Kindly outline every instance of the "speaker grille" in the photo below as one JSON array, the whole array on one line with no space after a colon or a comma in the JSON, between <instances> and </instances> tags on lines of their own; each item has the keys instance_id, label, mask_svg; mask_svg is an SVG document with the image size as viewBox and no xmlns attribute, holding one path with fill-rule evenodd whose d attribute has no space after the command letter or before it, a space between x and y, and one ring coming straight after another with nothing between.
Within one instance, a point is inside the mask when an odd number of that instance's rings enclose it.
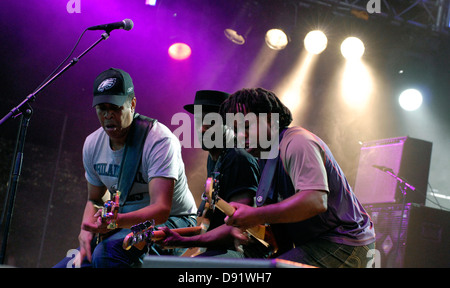
<instances>
[{"instance_id":1,"label":"speaker grille","mask_svg":"<svg viewBox=\"0 0 450 288\"><path fill-rule=\"evenodd\" d=\"M371 217L374 224L376 236L376 249L379 251L381 268L398 268L403 267L406 242L406 237L411 204L402 205L400 204L378 204L374 205L363 205Z\"/></svg>"}]
</instances>

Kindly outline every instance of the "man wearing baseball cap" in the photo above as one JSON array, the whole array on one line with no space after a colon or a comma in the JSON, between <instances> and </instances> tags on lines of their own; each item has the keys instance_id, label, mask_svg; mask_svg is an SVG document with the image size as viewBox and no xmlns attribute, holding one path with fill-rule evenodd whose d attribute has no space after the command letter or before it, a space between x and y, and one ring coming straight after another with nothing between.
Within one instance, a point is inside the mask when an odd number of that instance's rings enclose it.
<instances>
[{"instance_id":1,"label":"man wearing baseball cap","mask_svg":"<svg viewBox=\"0 0 450 288\"><path fill-rule=\"evenodd\" d=\"M133 246L129 251L122 248L123 239L131 232L130 227L148 220L154 220L156 225L165 225L170 228L177 228L195 226L196 205L193 196L188 187L181 152L181 146L178 140L167 127L155 120L135 113L136 100L133 82L129 74L121 69L110 68L98 75L94 82L93 105L101 126L86 138L83 149L83 161L88 190L88 200L85 207L79 237L81 266L104 267L133 267L140 264L147 248L140 250ZM114 195L120 190L119 212L111 217L102 217L98 206L103 205L103 197L107 191ZM68 262L67 257L54 267L66 267ZM174 249L172 253L178 255L184 251Z\"/></svg>"}]
</instances>

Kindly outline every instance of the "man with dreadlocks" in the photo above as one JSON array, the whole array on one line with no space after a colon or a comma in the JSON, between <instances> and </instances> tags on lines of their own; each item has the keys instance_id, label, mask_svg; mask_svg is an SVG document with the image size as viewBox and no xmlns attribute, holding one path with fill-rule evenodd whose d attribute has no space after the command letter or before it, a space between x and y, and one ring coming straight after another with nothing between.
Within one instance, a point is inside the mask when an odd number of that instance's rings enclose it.
<instances>
[{"instance_id":1,"label":"man with dreadlocks","mask_svg":"<svg viewBox=\"0 0 450 288\"><path fill-rule=\"evenodd\" d=\"M243 89L232 94L221 106L220 112L224 118L230 113L256 114L257 122L246 125L245 134L236 137L245 137L245 144L252 136L257 139L257 147L246 147L251 154L259 158L262 174L256 197L257 207L253 207L232 203L236 210L232 216L225 219L227 224L244 229L261 224L270 224L276 238L284 240L279 244L283 249L279 258L319 267L369 267L373 261L372 257L375 253L375 235L373 223L353 192L344 174L326 144L316 135L301 127L288 127L292 121L291 112L278 98L274 93L263 88ZM262 159L261 153L271 148L261 148L259 135L266 127L268 135L278 130L279 136L278 155L272 159ZM270 121L276 116L279 122Z\"/></svg>"}]
</instances>

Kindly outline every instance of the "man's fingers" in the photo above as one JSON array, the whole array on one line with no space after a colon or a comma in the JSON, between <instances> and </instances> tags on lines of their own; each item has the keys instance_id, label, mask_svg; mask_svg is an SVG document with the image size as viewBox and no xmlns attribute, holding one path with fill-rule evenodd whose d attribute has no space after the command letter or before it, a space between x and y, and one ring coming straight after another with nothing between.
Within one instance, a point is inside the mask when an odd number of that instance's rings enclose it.
<instances>
[{"instance_id":1,"label":"man's fingers","mask_svg":"<svg viewBox=\"0 0 450 288\"><path fill-rule=\"evenodd\" d=\"M88 245L80 243L80 253L76 256L79 256L80 265L83 258L84 259L86 257L90 263L92 260L92 258L90 246L88 243Z\"/></svg>"}]
</instances>

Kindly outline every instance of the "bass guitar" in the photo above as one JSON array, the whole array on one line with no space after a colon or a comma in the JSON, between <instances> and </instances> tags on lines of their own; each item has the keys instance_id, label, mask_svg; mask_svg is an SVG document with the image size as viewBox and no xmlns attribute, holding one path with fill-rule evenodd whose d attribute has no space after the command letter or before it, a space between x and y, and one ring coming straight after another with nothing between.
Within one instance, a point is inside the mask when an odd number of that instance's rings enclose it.
<instances>
[{"instance_id":1,"label":"bass guitar","mask_svg":"<svg viewBox=\"0 0 450 288\"><path fill-rule=\"evenodd\" d=\"M102 209L101 215L102 219L102 221L106 221L109 222L107 228L109 229L113 229L117 228L115 223L119 209L120 206L119 201L121 192L117 190L113 195L111 200L106 201L103 206Z\"/></svg>"},{"instance_id":2,"label":"bass guitar","mask_svg":"<svg viewBox=\"0 0 450 288\"><path fill-rule=\"evenodd\" d=\"M122 248L128 250L133 246L141 250L146 246L148 242L163 240L166 236L165 232L155 228L154 221L146 221L131 227L132 232L130 233L124 238ZM183 236L189 236L196 235L200 233L202 229L199 225L194 227L190 227L171 229L173 231Z\"/></svg>"},{"instance_id":3,"label":"bass guitar","mask_svg":"<svg viewBox=\"0 0 450 288\"><path fill-rule=\"evenodd\" d=\"M235 213L235 208L225 201L218 196L218 190L219 184L218 177L219 173L215 172L212 176L207 179L205 187L205 197L208 201L210 205L211 209L215 210L216 207L226 215L231 216ZM274 236L271 230L269 225L259 225L254 227L248 228L246 231L251 237L263 246L266 256L269 257L273 255L278 252L278 246Z\"/></svg>"},{"instance_id":4,"label":"bass guitar","mask_svg":"<svg viewBox=\"0 0 450 288\"><path fill-rule=\"evenodd\" d=\"M97 236L97 241L96 239L97 244L116 232L117 225L116 224L117 215L119 210L120 205L119 203L120 195L120 191L117 190L114 194L111 195L111 200L106 201L102 207L101 208L101 216L102 222L104 222L108 223L107 228L111 230L112 231L102 234L99 233Z\"/></svg>"}]
</instances>

